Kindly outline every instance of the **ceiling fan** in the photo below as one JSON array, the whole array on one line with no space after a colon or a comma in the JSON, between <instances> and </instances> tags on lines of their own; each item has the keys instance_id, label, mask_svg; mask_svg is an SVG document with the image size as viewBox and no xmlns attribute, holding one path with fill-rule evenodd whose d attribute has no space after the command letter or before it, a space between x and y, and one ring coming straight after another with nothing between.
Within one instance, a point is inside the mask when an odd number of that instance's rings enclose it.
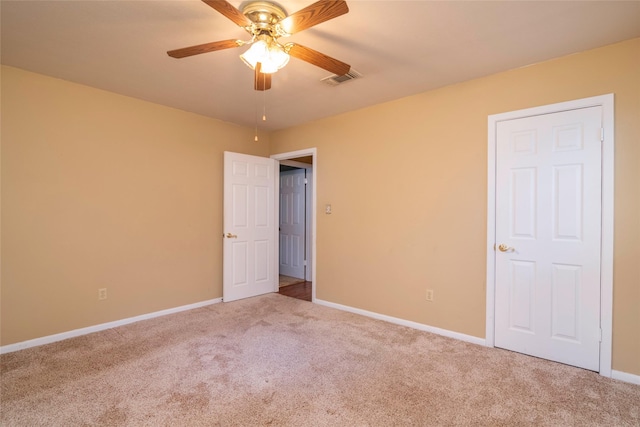
<instances>
[{"instance_id":1,"label":"ceiling fan","mask_svg":"<svg viewBox=\"0 0 640 427\"><path fill-rule=\"evenodd\" d=\"M337 75L346 75L350 70L350 65L307 47L294 43L282 44L277 40L281 37L286 37L347 13L349 9L345 0L320 0L288 16L283 8L273 2L257 1L246 4L241 11L225 0L201 0L205 3L247 31L252 36L249 41L231 39L197 45L168 51L168 55L174 58L182 58L209 52L248 45L252 45L250 49L239 57L255 71L254 89L263 91L271 88L271 75L286 64L291 56L317 66Z\"/></svg>"}]
</instances>

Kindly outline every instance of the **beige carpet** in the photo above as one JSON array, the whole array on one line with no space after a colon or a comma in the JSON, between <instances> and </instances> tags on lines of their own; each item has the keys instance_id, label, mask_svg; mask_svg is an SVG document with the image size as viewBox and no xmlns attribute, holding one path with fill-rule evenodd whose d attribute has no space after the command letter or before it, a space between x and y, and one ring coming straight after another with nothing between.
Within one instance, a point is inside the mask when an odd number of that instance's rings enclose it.
<instances>
[{"instance_id":1,"label":"beige carpet","mask_svg":"<svg viewBox=\"0 0 640 427\"><path fill-rule=\"evenodd\" d=\"M601 377L595 373L497 349L486 348L316 305L275 294L202 308L1 356L1 426L408 426L455 425L640 426L640 387Z\"/></svg>"}]
</instances>

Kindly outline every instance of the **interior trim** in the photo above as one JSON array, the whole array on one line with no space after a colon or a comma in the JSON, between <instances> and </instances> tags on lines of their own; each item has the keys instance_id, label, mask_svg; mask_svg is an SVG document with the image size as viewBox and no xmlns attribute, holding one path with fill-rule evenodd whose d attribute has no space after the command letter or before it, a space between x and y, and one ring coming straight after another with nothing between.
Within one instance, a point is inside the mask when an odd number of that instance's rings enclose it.
<instances>
[{"instance_id":1,"label":"interior trim","mask_svg":"<svg viewBox=\"0 0 640 427\"><path fill-rule=\"evenodd\" d=\"M364 310L323 300L316 299L314 302L320 305L365 316L376 319L422 331L428 332L443 336L478 345L485 346L485 340L481 338L460 333L423 324L416 322Z\"/></svg>"},{"instance_id":2,"label":"interior trim","mask_svg":"<svg viewBox=\"0 0 640 427\"><path fill-rule=\"evenodd\" d=\"M614 148L615 144L614 129L614 94L604 95L492 115L488 116L488 130L487 233L486 250L487 254L486 275L486 345L493 348L495 344L494 330L495 326L494 312L495 308L495 251L493 247L495 243L496 161L496 129L498 121L502 121L596 106L601 106L603 111L602 124L604 132L604 139L602 145L602 214L601 247L601 302L600 325L602 332L602 338L600 344L600 374L607 377L612 377L612 330L613 308L613 267L614 245Z\"/></svg>"},{"instance_id":3,"label":"interior trim","mask_svg":"<svg viewBox=\"0 0 640 427\"><path fill-rule=\"evenodd\" d=\"M218 298L158 311L137 316L83 328L29 340L0 347L0 354L9 353L29 348L52 343L117 327L141 321L189 310L215 304L222 302L222 298Z\"/></svg>"}]
</instances>

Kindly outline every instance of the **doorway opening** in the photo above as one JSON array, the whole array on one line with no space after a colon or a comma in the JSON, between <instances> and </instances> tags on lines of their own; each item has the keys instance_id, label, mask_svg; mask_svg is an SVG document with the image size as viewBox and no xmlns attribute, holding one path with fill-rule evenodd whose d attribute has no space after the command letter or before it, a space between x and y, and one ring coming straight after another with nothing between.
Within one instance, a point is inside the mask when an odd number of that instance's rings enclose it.
<instances>
[{"instance_id":1,"label":"doorway opening","mask_svg":"<svg viewBox=\"0 0 640 427\"><path fill-rule=\"evenodd\" d=\"M316 219L315 214L316 188L314 176L314 170L317 165L315 148L273 155L270 157L279 161L279 169L278 180L276 187L277 195L276 213L274 217L278 222L278 234L276 254L278 254L279 280L277 291L281 294L309 301L315 301L315 233Z\"/></svg>"}]
</instances>

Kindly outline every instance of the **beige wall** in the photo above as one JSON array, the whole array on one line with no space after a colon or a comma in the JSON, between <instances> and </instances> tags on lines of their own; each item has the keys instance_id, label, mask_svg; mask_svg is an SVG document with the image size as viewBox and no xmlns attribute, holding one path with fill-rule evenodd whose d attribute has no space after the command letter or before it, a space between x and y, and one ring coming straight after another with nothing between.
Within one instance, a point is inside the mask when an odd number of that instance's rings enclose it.
<instances>
[{"instance_id":1,"label":"beige wall","mask_svg":"<svg viewBox=\"0 0 640 427\"><path fill-rule=\"evenodd\" d=\"M622 43L447 87L271 134L271 153L277 153L312 147L318 147L317 182L318 187L317 260L317 298L479 337L485 337L485 298L487 142L487 115L609 93L615 93L615 131L616 135L613 369L640 376L640 111L640 38ZM426 288L434 289L435 302L425 301ZM332 203L333 213L326 216L323 211L325 203Z\"/></svg>"},{"instance_id":2,"label":"beige wall","mask_svg":"<svg viewBox=\"0 0 640 427\"><path fill-rule=\"evenodd\" d=\"M189 113L8 67L2 67L2 181L2 235L1 344L5 345L222 296L222 167L224 150L260 155L268 155L268 139L254 143L252 130ZM98 301L97 289L108 289L108 300Z\"/></svg>"},{"instance_id":3,"label":"beige wall","mask_svg":"<svg viewBox=\"0 0 640 427\"><path fill-rule=\"evenodd\" d=\"M262 155L318 146L318 183L317 294L319 298L483 338L485 330L485 266L487 118L490 114L615 92L616 124L616 169L613 369L640 375L640 171L640 38L627 42L448 87L275 133L258 144L254 143L252 131L204 117L8 67L2 67L1 179L2 199L1 345L9 344L221 296L222 150ZM108 300L97 301L97 288L108 288ZM425 289L435 290L435 302L425 302ZM333 204L333 215L322 214L325 202Z\"/></svg>"}]
</instances>

